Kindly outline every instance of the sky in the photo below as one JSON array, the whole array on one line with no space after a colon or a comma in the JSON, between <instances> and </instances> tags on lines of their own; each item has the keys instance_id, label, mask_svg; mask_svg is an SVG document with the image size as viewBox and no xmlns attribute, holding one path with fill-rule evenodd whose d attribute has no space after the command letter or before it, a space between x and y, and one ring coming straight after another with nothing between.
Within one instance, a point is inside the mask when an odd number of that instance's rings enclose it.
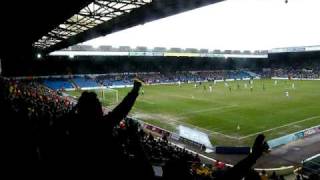
<instances>
[{"instance_id":1,"label":"sky","mask_svg":"<svg viewBox=\"0 0 320 180\"><path fill-rule=\"evenodd\" d=\"M110 45L114 47L125 46L129 46L133 48L139 46L145 46L149 48L158 47L164 47L169 48L173 47L186 48L195 48L199 49L203 48L211 50L217 49L224 50L268 50L273 48L303 46L320 45L320 0L288 0L287 4L282 0L227 0L222 2L154 21L146 24L137 26L102 37L97 38L81 44L91 45L95 47L102 45Z\"/></svg>"}]
</instances>

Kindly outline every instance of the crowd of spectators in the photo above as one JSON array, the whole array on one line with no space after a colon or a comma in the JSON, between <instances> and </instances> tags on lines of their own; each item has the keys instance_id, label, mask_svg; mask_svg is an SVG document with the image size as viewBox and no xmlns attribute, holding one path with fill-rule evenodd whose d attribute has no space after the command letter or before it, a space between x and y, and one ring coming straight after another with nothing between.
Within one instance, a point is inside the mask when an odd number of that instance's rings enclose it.
<instances>
[{"instance_id":1,"label":"crowd of spectators","mask_svg":"<svg viewBox=\"0 0 320 180\"><path fill-rule=\"evenodd\" d=\"M245 71L218 70L213 71L183 71L167 73L153 72L129 73L117 73L100 75L96 75L93 77L86 76L82 77L78 76L74 77L70 77L70 82L68 85L68 79L65 79L64 83L61 83L61 79L48 79L44 81L44 83L54 89L63 89L70 88L69 84L73 84L76 88L91 87L97 87L102 85L107 86L127 86L131 84L132 79L138 77L146 83L149 84L166 83L185 82L208 81L228 79L232 79L237 78L237 79L246 78L251 78L251 75ZM63 85L67 84L68 86Z\"/></svg>"},{"instance_id":2,"label":"crowd of spectators","mask_svg":"<svg viewBox=\"0 0 320 180\"><path fill-rule=\"evenodd\" d=\"M223 70L201 71L181 71L168 73L153 72L131 73L117 73L101 75L98 75L94 77L77 77L76 80L72 78L70 80L70 84L74 84L74 87L82 88L85 87L95 87L103 85L108 87L113 86L126 86L130 85L133 78L138 77L146 83L148 84L167 83L174 83L178 82L189 83L199 81L209 81L229 79L239 79L260 77L265 78L277 77L288 78L295 78L320 79L320 68L306 69L294 69L271 68L263 70L254 72L242 70ZM55 80L48 80L45 82L55 89L63 89L70 88L70 86L62 87L59 86L65 86ZM77 83L81 81L85 83Z\"/></svg>"},{"instance_id":3,"label":"crowd of spectators","mask_svg":"<svg viewBox=\"0 0 320 180\"><path fill-rule=\"evenodd\" d=\"M115 173L119 179L125 179L125 177L138 177L141 179L151 179L152 175L152 170L138 142L140 142L137 135L138 129L131 130L131 125L126 126L126 131L121 130L125 127L120 126L133 105L137 96L141 84L136 83L133 89L123 101L112 111L108 115L103 115L101 104L94 93L84 92L76 105L70 100L60 96L58 92L49 89L36 82L30 81L22 81L1 79L0 83L1 93L1 101L2 131L8 139L3 143L5 152L3 159L14 164L18 165L24 162L27 164L42 164L38 170L61 175L65 173L79 177L92 173L97 176L110 177ZM122 173L125 169L126 173Z\"/></svg>"},{"instance_id":4,"label":"crowd of spectators","mask_svg":"<svg viewBox=\"0 0 320 180\"><path fill-rule=\"evenodd\" d=\"M168 83L172 83L181 82L188 83L202 81L212 81L217 80L232 79L236 78L238 79L245 78L249 78L254 77L246 71L238 70L216 70L212 71L183 71L167 73L153 72L127 73L116 73L100 75L90 76L73 76L75 77L70 76L68 79L58 78L47 79L42 82L51 88L56 89L69 89L72 83L74 88L98 87L102 85L110 87L111 86L127 86L131 85L131 81L136 77L138 77L146 83L149 84Z\"/></svg>"},{"instance_id":5,"label":"crowd of spectators","mask_svg":"<svg viewBox=\"0 0 320 180\"><path fill-rule=\"evenodd\" d=\"M16 165L23 162L27 165L35 163L40 166L35 170L45 172L50 175L60 177L63 173L65 177L70 176L77 178L86 176L103 178L126 179L194 179L198 180L213 179L260 179L260 175L251 168L266 149L266 143L262 134L258 136L253 146L252 153L233 167L228 167L222 162L218 161L210 165L202 164L200 156L191 153L187 150L171 144L165 136L161 139L154 138L151 134L145 133L138 122L126 117L137 97L141 85L140 81L135 81L133 88L119 105L106 115L103 114L101 105L95 93L89 92L84 92L76 104L62 96L57 92L49 89L34 81L20 81L0 79L0 96L2 111L2 125L3 131L8 138L3 147L6 151L4 159ZM160 168L162 173L154 173Z\"/></svg>"},{"instance_id":6,"label":"crowd of spectators","mask_svg":"<svg viewBox=\"0 0 320 180\"><path fill-rule=\"evenodd\" d=\"M102 86L112 87L123 86L127 86L131 85L131 80L138 76L142 80L147 84L171 83L175 83L179 82L184 83L189 83L203 81L209 81L231 79L237 79L254 78L258 77L265 78L277 77L284 78L295 78L318 79L320 78L320 68L307 69L303 68L302 69L284 68L268 68L262 70L251 72L253 71L241 70L222 70L200 71L182 71L162 73L158 72L151 72L129 73L116 73L100 75L88 76L71 76L65 79L63 78L49 78L39 82L41 82L53 89L87 88L98 87Z\"/></svg>"},{"instance_id":7,"label":"crowd of spectators","mask_svg":"<svg viewBox=\"0 0 320 180\"><path fill-rule=\"evenodd\" d=\"M137 76L142 80L147 83L152 84L157 83L161 83L184 82L205 81L219 80L235 78L247 78L251 77L249 74L245 73L247 71L235 70L236 71L228 70L216 70L212 71L181 71L168 73L153 72L155 73L137 73L133 74L116 76L117 79L123 79L129 82L132 78ZM112 79L112 76L107 76L106 80L107 79Z\"/></svg>"},{"instance_id":8,"label":"crowd of spectators","mask_svg":"<svg viewBox=\"0 0 320 180\"><path fill-rule=\"evenodd\" d=\"M294 78L298 78L315 79L319 79L320 77L320 68L306 69L284 69L278 68L280 69L270 69L266 71L260 72L258 73L263 77L267 78L272 77L276 77L289 78L287 77Z\"/></svg>"}]
</instances>

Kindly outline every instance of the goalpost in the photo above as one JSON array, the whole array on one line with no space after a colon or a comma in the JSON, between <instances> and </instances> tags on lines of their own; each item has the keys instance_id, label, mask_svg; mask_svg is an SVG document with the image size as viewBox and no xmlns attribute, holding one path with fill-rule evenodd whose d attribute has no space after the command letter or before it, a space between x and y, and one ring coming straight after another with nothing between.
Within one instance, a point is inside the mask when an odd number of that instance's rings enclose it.
<instances>
[{"instance_id":1,"label":"goalpost","mask_svg":"<svg viewBox=\"0 0 320 180\"><path fill-rule=\"evenodd\" d=\"M100 91L98 96L100 100L100 101L104 102L108 102L109 103L110 101L110 104L115 104L119 102L119 95L118 90L109 88L102 88L98 90Z\"/></svg>"}]
</instances>

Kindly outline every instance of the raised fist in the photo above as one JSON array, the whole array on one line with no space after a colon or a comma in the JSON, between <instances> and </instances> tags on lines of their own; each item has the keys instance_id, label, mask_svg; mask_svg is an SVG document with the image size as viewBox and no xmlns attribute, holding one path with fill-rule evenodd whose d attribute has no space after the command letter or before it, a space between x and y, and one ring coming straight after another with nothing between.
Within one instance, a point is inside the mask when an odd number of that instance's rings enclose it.
<instances>
[{"instance_id":1,"label":"raised fist","mask_svg":"<svg viewBox=\"0 0 320 180\"><path fill-rule=\"evenodd\" d=\"M135 89L139 89L142 85L142 81L138 79L134 79L134 87Z\"/></svg>"},{"instance_id":2,"label":"raised fist","mask_svg":"<svg viewBox=\"0 0 320 180\"><path fill-rule=\"evenodd\" d=\"M269 148L269 147L267 143L266 141L265 143L265 136L263 134L259 134L256 138L254 144L252 148L252 155L256 158L260 158L258 157L262 156L263 152L268 152Z\"/></svg>"}]
</instances>

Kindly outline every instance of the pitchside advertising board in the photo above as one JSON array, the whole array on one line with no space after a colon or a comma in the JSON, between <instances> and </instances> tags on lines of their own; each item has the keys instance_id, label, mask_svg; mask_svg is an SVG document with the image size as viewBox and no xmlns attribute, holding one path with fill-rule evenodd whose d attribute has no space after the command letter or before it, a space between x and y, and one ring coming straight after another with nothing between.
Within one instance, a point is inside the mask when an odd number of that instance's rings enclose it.
<instances>
[{"instance_id":1,"label":"pitchside advertising board","mask_svg":"<svg viewBox=\"0 0 320 180\"><path fill-rule=\"evenodd\" d=\"M276 53L291 52L304 52L306 51L305 47L289 47L287 48L275 48L270 50L269 53Z\"/></svg>"},{"instance_id":2,"label":"pitchside advertising board","mask_svg":"<svg viewBox=\"0 0 320 180\"><path fill-rule=\"evenodd\" d=\"M310 128L294 133L284 136L268 141L270 148L274 148L278 147L282 145L284 145L297 140L302 139L315 134L320 134L320 125L318 126L317 126Z\"/></svg>"},{"instance_id":3,"label":"pitchside advertising board","mask_svg":"<svg viewBox=\"0 0 320 180\"><path fill-rule=\"evenodd\" d=\"M129 52L129 56L164 56L164 53L162 52Z\"/></svg>"},{"instance_id":4,"label":"pitchside advertising board","mask_svg":"<svg viewBox=\"0 0 320 180\"><path fill-rule=\"evenodd\" d=\"M303 132L304 137L310 136L314 134L320 133L320 126L316 127L313 128L309 129L308 129Z\"/></svg>"},{"instance_id":5,"label":"pitchside advertising board","mask_svg":"<svg viewBox=\"0 0 320 180\"><path fill-rule=\"evenodd\" d=\"M209 139L208 135L195 129L193 129L183 126L180 125L178 128L179 130L179 136L193 141L204 145L209 148L212 148L212 145Z\"/></svg>"},{"instance_id":6,"label":"pitchside advertising board","mask_svg":"<svg viewBox=\"0 0 320 180\"><path fill-rule=\"evenodd\" d=\"M320 47L318 44L317 46L313 46L297 47L290 47L280 48L276 48L269 50L269 53L279 53L294 52L303 52L316 51L320 51Z\"/></svg>"}]
</instances>

